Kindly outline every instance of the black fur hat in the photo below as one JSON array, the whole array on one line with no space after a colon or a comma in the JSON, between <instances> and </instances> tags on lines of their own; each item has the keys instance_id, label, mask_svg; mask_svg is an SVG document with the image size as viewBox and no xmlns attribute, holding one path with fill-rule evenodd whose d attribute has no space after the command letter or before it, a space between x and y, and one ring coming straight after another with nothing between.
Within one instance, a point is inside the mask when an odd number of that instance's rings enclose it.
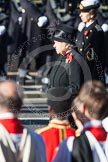
<instances>
[{"instance_id":1,"label":"black fur hat","mask_svg":"<svg viewBox=\"0 0 108 162\"><path fill-rule=\"evenodd\" d=\"M61 25L57 25L55 31L53 35L53 40L58 40L56 41L64 42L72 44L75 44L75 39L76 31L72 26L68 26L64 24L59 24Z\"/></svg>"}]
</instances>

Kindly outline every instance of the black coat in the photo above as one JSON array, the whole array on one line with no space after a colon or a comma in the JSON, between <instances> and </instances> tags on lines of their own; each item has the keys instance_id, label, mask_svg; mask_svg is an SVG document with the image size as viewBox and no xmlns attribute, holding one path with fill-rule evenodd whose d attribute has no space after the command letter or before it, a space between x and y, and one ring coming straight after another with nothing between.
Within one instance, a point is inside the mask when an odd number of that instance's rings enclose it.
<instances>
[{"instance_id":1,"label":"black coat","mask_svg":"<svg viewBox=\"0 0 108 162\"><path fill-rule=\"evenodd\" d=\"M8 32L7 33L9 23L10 9L10 1L2 0L0 2L0 26L3 26L1 25L5 26L6 30L1 36L0 34L0 76L2 76L6 75L6 71L5 66L7 62L7 47L9 43L9 39ZM2 15L3 13L4 15L4 16Z\"/></svg>"},{"instance_id":2,"label":"black coat","mask_svg":"<svg viewBox=\"0 0 108 162\"><path fill-rule=\"evenodd\" d=\"M8 53L11 54L14 52L16 53L14 54L19 54L20 48L17 48L20 46L21 40L21 21L19 21L19 17L21 17L21 10L20 12L19 8L16 7L14 2L12 0L11 2L11 11L9 24L8 31L9 37L10 39L10 43L8 47Z\"/></svg>"},{"instance_id":3,"label":"black coat","mask_svg":"<svg viewBox=\"0 0 108 162\"><path fill-rule=\"evenodd\" d=\"M83 73L80 65L76 59L75 60L75 55L76 51L74 50L72 50L73 59L71 63L66 63L66 56L64 56L60 55L58 59L53 66L53 67L50 73L50 87L59 87L68 86L72 88L73 93L77 93L82 84L83 84L84 80Z\"/></svg>"},{"instance_id":4,"label":"black coat","mask_svg":"<svg viewBox=\"0 0 108 162\"><path fill-rule=\"evenodd\" d=\"M82 134L78 137L76 137L74 141L73 146L74 149L72 151L72 162L80 162L78 161L83 162L92 162L93 160L93 154L91 149L90 146L89 142L85 134L84 133Z\"/></svg>"},{"instance_id":5,"label":"black coat","mask_svg":"<svg viewBox=\"0 0 108 162\"><path fill-rule=\"evenodd\" d=\"M76 11L77 5L77 1L73 0L71 0L71 3L68 2L70 1L52 0L47 0L46 7L46 11L45 15L47 16L49 20L49 24L59 23L61 22L65 24L68 24L74 26L74 24L78 15L78 12ZM69 8L69 5L73 5L71 7L73 8Z\"/></svg>"},{"instance_id":6,"label":"black coat","mask_svg":"<svg viewBox=\"0 0 108 162\"><path fill-rule=\"evenodd\" d=\"M43 16L44 12L44 4L37 6L39 5L31 2L33 1L25 0L21 0L21 4L22 8L26 11L22 14L22 54L20 58L19 64L20 68L23 68L21 63L23 62L24 56L25 58L28 54L30 56L32 52L33 51L40 47L49 44L47 43L49 39L48 39L46 34L47 30L48 29L38 27L37 23L40 16ZM37 54L33 56L31 60L36 59L36 70L37 70L43 65L47 62L46 61L47 53L49 56L49 52L46 51L41 53L35 53ZM31 63L30 61L29 63Z\"/></svg>"},{"instance_id":7,"label":"black coat","mask_svg":"<svg viewBox=\"0 0 108 162\"><path fill-rule=\"evenodd\" d=\"M97 23L96 21L89 26L90 27L85 27L82 31L78 33L76 40L76 44L78 48L79 53L84 57L88 64L92 75L92 79L100 80L104 81L104 67L105 59L104 61L105 55L105 48L104 37L104 33L101 28Z\"/></svg>"}]
</instances>

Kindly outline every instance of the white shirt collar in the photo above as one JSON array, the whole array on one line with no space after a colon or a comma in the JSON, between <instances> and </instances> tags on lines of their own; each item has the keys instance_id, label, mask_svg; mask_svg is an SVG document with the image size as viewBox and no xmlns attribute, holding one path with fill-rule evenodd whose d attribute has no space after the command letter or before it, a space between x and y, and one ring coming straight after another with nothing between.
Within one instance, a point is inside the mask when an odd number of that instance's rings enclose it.
<instances>
[{"instance_id":1,"label":"white shirt collar","mask_svg":"<svg viewBox=\"0 0 108 162\"><path fill-rule=\"evenodd\" d=\"M86 23L86 27L90 27L89 26L94 23L94 21Z\"/></svg>"},{"instance_id":2,"label":"white shirt collar","mask_svg":"<svg viewBox=\"0 0 108 162\"><path fill-rule=\"evenodd\" d=\"M16 117L16 115L10 112L4 112L6 113L1 113L0 115L0 119L11 119Z\"/></svg>"},{"instance_id":3,"label":"white shirt collar","mask_svg":"<svg viewBox=\"0 0 108 162\"><path fill-rule=\"evenodd\" d=\"M84 124L84 128L93 127L98 127L102 126L102 121L98 120L91 120L93 121L89 121Z\"/></svg>"}]
</instances>

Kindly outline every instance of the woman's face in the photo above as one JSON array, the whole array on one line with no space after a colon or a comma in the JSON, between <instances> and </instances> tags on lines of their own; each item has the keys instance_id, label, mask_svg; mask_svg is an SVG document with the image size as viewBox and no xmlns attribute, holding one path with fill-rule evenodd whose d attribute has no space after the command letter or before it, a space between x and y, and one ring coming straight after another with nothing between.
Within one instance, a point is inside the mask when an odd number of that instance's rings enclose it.
<instances>
[{"instance_id":1,"label":"woman's face","mask_svg":"<svg viewBox=\"0 0 108 162\"><path fill-rule=\"evenodd\" d=\"M93 19L93 15L92 15L88 12L81 12L80 15L79 15L82 21L82 22L86 23L92 21Z\"/></svg>"},{"instance_id":2,"label":"woman's face","mask_svg":"<svg viewBox=\"0 0 108 162\"><path fill-rule=\"evenodd\" d=\"M55 49L57 53L57 54L66 55L67 47L67 43L63 42L61 42L54 40L54 45L53 46Z\"/></svg>"}]
</instances>

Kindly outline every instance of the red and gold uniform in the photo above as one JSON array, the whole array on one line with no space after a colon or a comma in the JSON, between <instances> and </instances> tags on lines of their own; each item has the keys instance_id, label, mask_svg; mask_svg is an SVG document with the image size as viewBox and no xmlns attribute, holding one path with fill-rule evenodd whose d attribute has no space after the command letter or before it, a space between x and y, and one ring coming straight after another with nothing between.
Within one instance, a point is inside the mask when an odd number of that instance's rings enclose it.
<instances>
[{"instance_id":1,"label":"red and gold uniform","mask_svg":"<svg viewBox=\"0 0 108 162\"><path fill-rule=\"evenodd\" d=\"M68 121L66 120L61 121L61 120L56 119L52 119L46 127L36 130L40 135L41 133L42 138L43 137L46 147L47 161L50 162L51 162L55 155L58 149L59 145L62 141L63 140L68 137L73 136L75 136L75 130L71 128L71 127Z\"/></svg>"}]
</instances>

